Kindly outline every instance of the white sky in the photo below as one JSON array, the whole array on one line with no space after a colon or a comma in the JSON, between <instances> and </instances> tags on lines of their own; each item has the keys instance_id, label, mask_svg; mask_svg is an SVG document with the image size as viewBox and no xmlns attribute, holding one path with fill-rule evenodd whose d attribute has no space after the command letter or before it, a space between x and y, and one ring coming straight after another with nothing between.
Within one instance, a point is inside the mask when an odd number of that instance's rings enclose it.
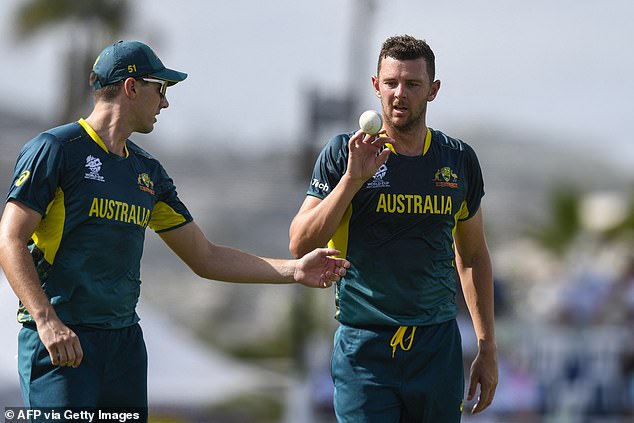
<instances>
[{"instance_id":1,"label":"white sky","mask_svg":"<svg viewBox=\"0 0 634 423\"><path fill-rule=\"evenodd\" d=\"M623 163L634 161L632 134L634 87L634 0L455 0L433 1L401 0L379 1L374 16L355 28L355 19L363 13L357 0L322 0L318 1L270 0L263 2L236 0L229 2L194 0L135 0L133 22L124 38L145 40L152 45L167 66L190 73L188 80L167 91L172 107L162 113L152 139L168 144L209 143L256 150L279 133L279 148L300 142L305 121L304 93L314 86L332 95L344 91L350 86L367 91L363 108L378 108L370 84L381 42L389 35L408 33L427 40L437 55L437 76L443 83L438 99L431 105L427 123L452 135L466 125L491 125L514 129L519 133L552 134L552 141L598 145L598 152ZM2 56L0 104L47 118L56 108L63 53L69 34L55 30L19 44L10 36L12 11L21 0L4 0L0 5L0 52ZM353 32L363 47L352 52ZM606 145L617 142L611 153L603 153ZM357 66L351 66L351 55L357 58Z\"/></svg>"}]
</instances>

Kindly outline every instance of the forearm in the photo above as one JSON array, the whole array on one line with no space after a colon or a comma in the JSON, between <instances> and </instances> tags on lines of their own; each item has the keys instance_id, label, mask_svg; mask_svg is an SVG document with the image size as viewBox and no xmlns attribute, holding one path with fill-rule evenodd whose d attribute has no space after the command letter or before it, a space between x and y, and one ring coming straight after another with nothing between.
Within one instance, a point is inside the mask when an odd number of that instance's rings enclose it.
<instances>
[{"instance_id":1,"label":"forearm","mask_svg":"<svg viewBox=\"0 0 634 423\"><path fill-rule=\"evenodd\" d=\"M36 322L43 322L53 317L58 318L51 304L49 299L42 288L30 254L24 244L21 240L3 240L0 250L0 262L8 281L14 292Z\"/></svg>"},{"instance_id":2,"label":"forearm","mask_svg":"<svg viewBox=\"0 0 634 423\"><path fill-rule=\"evenodd\" d=\"M283 284L294 283L297 260L272 259L260 257L229 247L210 244L206 255L206 260L193 270L200 276L207 279L227 282L248 283L260 283Z\"/></svg>"},{"instance_id":3,"label":"forearm","mask_svg":"<svg viewBox=\"0 0 634 423\"><path fill-rule=\"evenodd\" d=\"M314 207L307 210L301 210L293 220L289 231L290 241L289 250L296 257L300 257L313 249L325 246L334 234L353 198L362 185L364 181L356 180L345 174L332 192Z\"/></svg>"},{"instance_id":4,"label":"forearm","mask_svg":"<svg viewBox=\"0 0 634 423\"><path fill-rule=\"evenodd\" d=\"M462 287L466 303L470 313L478 343L479 348L495 348L494 309L494 294L492 270L489 256L486 252L473 259L472 263L459 265L459 273Z\"/></svg>"}]
</instances>

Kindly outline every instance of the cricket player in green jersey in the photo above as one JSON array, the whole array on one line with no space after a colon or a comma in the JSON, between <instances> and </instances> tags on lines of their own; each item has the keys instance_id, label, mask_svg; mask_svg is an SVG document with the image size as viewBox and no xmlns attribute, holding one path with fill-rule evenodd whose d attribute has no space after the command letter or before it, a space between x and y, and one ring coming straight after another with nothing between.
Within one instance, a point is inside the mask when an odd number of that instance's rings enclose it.
<instances>
[{"instance_id":1,"label":"cricket player in green jersey","mask_svg":"<svg viewBox=\"0 0 634 423\"><path fill-rule=\"evenodd\" d=\"M435 56L425 41L406 35L387 38L379 55L377 76L371 79L382 108L383 130L376 137L359 132L336 136L325 146L317 160L306 198L290 227L290 250L297 257L326 244L341 251L352 265L335 287L336 317L340 324L335 335L331 372L335 386L334 405L338 421L388 423L405 422L453 423L461 420L465 384L460 333L457 326L456 271L459 276L478 340L478 353L471 368L467 399L472 400L481 388L473 412L483 411L492 401L497 383L497 350L494 331L492 267L485 239L480 204L484 191L481 170L474 150L469 145L426 126L427 103L435 99L441 83L435 79Z\"/></svg>"},{"instance_id":2,"label":"cricket player in green jersey","mask_svg":"<svg viewBox=\"0 0 634 423\"><path fill-rule=\"evenodd\" d=\"M300 283L310 287L327 288L344 274L349 264L346 260L331 257L339 251L332 249L319 249L299 260L261 258L229 247L216 245L207 240L178 196L173 181L156 159L128 139L133 132L150 133L160 112L169 106L165 89L187 78L187 74L166 68L148 45L135 41L120 41L105 48L98 57L89 76L94 90L95 107L87 118L45 131L27 143L19 155L0 226L0 264L20 302L17 319L23 324L18 341L18 367L23 399L27 407L135 408L140 414L140 421L147 418L147 356L136 308L140 292L140 264L146 226L152 228L173 251L199 276L214 280L250 283Z\"/></svg>"}]
</instances>

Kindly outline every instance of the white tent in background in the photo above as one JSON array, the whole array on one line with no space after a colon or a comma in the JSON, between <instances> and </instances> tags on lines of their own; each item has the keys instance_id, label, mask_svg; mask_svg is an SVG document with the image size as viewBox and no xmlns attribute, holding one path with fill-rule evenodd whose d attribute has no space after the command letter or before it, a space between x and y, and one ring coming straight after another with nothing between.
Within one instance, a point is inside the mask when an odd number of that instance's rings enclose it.
<instances>
[{"instance_id":1,"label":"white tent in background","mask_svg":"<svg viewBox=\"0 0 634 423\"><path fill-rule=\"evenodd\" d=\"M179 328L146 304L141 304L138 311L147 346L149 358L148 373L148 391L150 408L186 408L191 410L197 407L205 407L222 402L236 395L251 392L264 392L273 388L284 388L289 381L283 375L235 360L202 344L185 329ZM16 321L17 299L3 275L0 271L0 337L3 341L3 345L0 349L0 407L21 406L17 368L17 336L20 326Z\"/></svg>"},{"instance_id":2,"label":"white tent in background","mask_svg":"<svg viewBox=\"0 0 634 423\"><path fill-rule=\"evenodd\" d=\"M148 391L150 406L181 406L190 407L210 405L224 401L236 395L251 392L267 392L271 389L286 387L289 381L285 376L253 365L242 363L204 345L193 337L188 331L178 327L142 303L138 311L141 318L141 326L144 332L149 358Z\"/></svg>"},{"instance_id":3,"label":"white tent in background","mask_svg":"<svg viewBox=\"0 0 634 423\"><path fill-rule=\"evenodd\" d=\"M0 347L0 408L9 407L17 407L22 406L17 369L17 337L20 327L16 320L18 302L17 298L11 289L2 272L0 270L0 338L2 341L2 347Z\"/></svg>"}]
</instances>

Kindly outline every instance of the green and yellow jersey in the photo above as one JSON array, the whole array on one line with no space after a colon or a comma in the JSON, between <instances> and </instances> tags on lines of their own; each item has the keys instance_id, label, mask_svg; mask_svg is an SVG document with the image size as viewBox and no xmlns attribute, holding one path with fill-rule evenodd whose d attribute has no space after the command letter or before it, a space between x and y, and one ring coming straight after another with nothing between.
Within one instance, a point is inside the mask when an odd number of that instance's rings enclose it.
<instances>
[{"instance_id":1,"label":"green and yellow jersey","mask_svg":"<svg viewBox=\"0 0 634 423\"><path fill-rule=\"evenodd\" d=\"M173 182L158 161L128 139L124 157L111 154L94 130L83 120L48 130L25 144L18 158L12 183L6 199L23 203L43 216L29 243L29 247L43 287L61 320L67 324L103 328L124 328L140 320L135 311L140 292L140 261L142 254L146 226L158 232L174 229L192 221L190 213L179 199ZM18 320L23 323L32 322L32 316L21 306L18 312Z\"/></svg>"},{"instance_id":2,"label":"green and yellow jersey","mask_svg":"<svg viewBox=\"0 0 634 423\"><path fill-rule=\"evenodd\" d=\"M381 325L400 326L417 326L441 323L457 316L453 234L459 221L469 219L477 212L484 192L481 170L475 153L469 145L435 130L428 130L423 155L417 157L403 156L392 152L388 159L364 185L354 197L328 246L338 249L351 264L346 275L336 285L336 317L341 323L353 326ZM307 194L323 199L333 190L346 170L348 158L348 142L353 134L342 134L331 139L321 152L315 166Z\"/></svg>"}]
</instances>

